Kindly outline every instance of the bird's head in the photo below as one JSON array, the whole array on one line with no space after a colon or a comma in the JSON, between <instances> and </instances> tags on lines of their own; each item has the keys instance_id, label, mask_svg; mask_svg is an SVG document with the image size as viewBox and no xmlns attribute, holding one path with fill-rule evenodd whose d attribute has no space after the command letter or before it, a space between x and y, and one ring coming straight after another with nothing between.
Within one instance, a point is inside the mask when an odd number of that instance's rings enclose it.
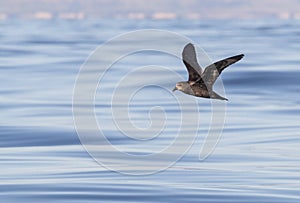
<instances>
[{"instance_id":1,"label":"bird's head","mask_svg":"<svg viewBox=\"0 0 300 203\"><path fill-rule=\"evenodd\" d=\"M185 88L187 84L186 82L178 82L173 90L174 91L178 90L183 91Z\"/></svg>"}]
</instances>

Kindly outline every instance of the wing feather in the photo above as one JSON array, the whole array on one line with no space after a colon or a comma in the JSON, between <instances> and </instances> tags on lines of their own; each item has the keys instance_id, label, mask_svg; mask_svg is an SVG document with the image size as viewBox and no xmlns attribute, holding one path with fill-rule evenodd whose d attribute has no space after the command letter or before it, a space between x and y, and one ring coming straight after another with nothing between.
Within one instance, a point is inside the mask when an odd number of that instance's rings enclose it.
<instances>
[{"instance_id":1,"label":"wing feather","mask_svg":"<svg viewBox=\"0 0 300 203\"><path fill-rule=\"evenodd\" d=\"M200 66L197 61L196 53L195 48L193 44L189 43L184 48L182 54L182 59L187 69L189 76L188 81L196 81L199 79L202 72L202 70Z\"/></svg>"},{"instance_id":2,"label":"wing feather","mask_svg":"<svg viewBox=\"0 0 300 203\"><path fill-rule=\"evenodd\" d=\"M203 83L204 82L208 89L212 89L213 86L215 82L224 69L231 65L231 64L235 63L243 58L245 56L242 54L234 56L233 56L219 61L212 64L205 68L204 72L202 73L201 78L197 82Z\"/></svg>"}]
</instances>

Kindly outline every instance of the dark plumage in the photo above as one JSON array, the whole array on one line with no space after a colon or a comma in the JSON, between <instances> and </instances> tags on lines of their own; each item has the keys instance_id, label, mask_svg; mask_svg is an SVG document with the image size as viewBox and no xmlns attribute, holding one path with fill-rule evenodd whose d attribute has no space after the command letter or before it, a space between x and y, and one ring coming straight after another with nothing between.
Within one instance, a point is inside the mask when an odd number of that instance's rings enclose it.
<instances>
[{"instance_id":1,"label":"dark plumage","mask_svg":"<svg viewBox=\"0 0 300 203\"><path fill-rule=\"evenodd\" d=\"M190 43L184 47L182 54L182 59L188 71L189 76L187 81L182 82L178 82L172 91L179 90L185 93L198 97L210 98L214 99L229 100L219 95L213 91L213 86L218 77L222 72L226 68L232 64L242 59L245 56L242 54L238 55L227 58L214 63L206 67L202 73L202 69L197 61L195 47Z\"/></svg>"}]
</instances>

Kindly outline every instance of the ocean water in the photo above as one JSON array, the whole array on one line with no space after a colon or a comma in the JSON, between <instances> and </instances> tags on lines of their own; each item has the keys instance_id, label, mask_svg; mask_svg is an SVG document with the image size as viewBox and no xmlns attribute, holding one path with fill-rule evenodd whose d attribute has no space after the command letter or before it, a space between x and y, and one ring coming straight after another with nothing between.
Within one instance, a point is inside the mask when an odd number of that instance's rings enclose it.
<instances>
[{"instance_id":1,"label":"ocean water","mask_svg":"<svg viewBox=\"0 0 300 203\"><path fill-rule=\"evenodd\" d=\"M46 21L0 20L0 103L1 107L0 132L0 202L223 202L300 202L299 190L300 186L300 88L299 84L300 70L300 20L264 20L260 21L210 20L189 21L183 20L162 21L96 20L66 21L60 20ZM74 118L73 109L74 102L73 98L79 72L85 62L97 47L114 37L140 29L159 29L185 36L198 46L198 55L202 48L212 61L242 53L246 55L244 59L224 70L216 88L228 97L228 102L213 101L226 113L217 113L221 121L216 127L222 127L222 132L206 158L198 159L213 118L212 102L207 99L190 97L179 92L171 92L178 78L187 78L186 71L180 59L167 54L150 50L129 55L119 59L99 82L94 93L95 119L107 140L97 145L104 164L88 152L77 134L79 127ZM120 51L139 45L132 40L123 40L110 50L110 55L118 55ZM103 72L107 53L98 52L104 61L95 64ZM117 147L129 159L116 155L108 146ZM167 153L162 150L178 141L177 148ZM175 52L181 53L181 45L174 42ZM119 95L132 95L128 101ZM198 59L204 67L209 62ZM85 114L88 108L83 107L81 113ZM132 78L141 78L131 84ZM160 156L148 159L154 153ZM91 81L87 80L83 85L88 85ZM193 144L185 145L190 139ZM137 67L145 67L141 72ZM130 80L126 82L127 75Z\"/></svg>"}]
</instances>

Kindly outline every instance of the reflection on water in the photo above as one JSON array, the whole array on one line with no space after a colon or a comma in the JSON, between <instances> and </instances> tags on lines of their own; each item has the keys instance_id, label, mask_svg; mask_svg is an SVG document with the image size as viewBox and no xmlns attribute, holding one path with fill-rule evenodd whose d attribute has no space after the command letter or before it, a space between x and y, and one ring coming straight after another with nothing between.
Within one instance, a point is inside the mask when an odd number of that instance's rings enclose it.
<instances>
[{"instance_id":1,"label":"reflection on water","mask_svg":"<svg viewBox=\"0 0 300 203\"><path fill-rule=\"evenodd\" d=\"M3 202L30 202L34 201L51 202L97 202L118 202L122 201L133 202L225 202L299 202L299 142L299 114L300 110L299 83L299 52L300 46L299 21L264 21L260 22L246 21L239 22L227 21L165 21L143 21L139 22L127 21L98 22L94 21L1 21L1 51L0 84L1 113L0 150L0 186ZM210 100L199 98L199 109L201 125L198 131L198 138L184 157L169 169L150 176L127 176L112 172L96 163L81 146L75 131L72 116L72 97L75 80L81 65L91 52L100 44L118 34L142 28L153 28L166 29L189 37L205 50L214 61L243 52L246 57L240 62L230 67L222 73L222 78L229 101L226 108L226 121L222 137L212 155L204 161L199 161L198 157L211 117ZM161 105L168 116L168 127L164 134L146 142L133 140L116 131L108 120L104 129L107 139L116 146L132 153L142 153L146 151L159 151L174 139L180 115L177 104L171 100L173 96L153 86L138 93L131 104L130 113L134 124L142 128L149 125L148 113L152 106ZM149 64L172 68L185 79L186 72L181 61L158 53L144 53L129 56L118 64L124 70ZM110 115L110 106L102 102L110 91L110 83L106 82L107 91L97 95L96 107L99 121L101 115ZM171 89L177 81L157 71L147 71L147 78L154 78ZM111 74L120 78L125 73L112 70ZM152 116L162 115L160 111L153 111ZM178 97L190 97L176 91ZM158 99L154 99L149 95L155 95ZM120 46L131 46L125 43Z\"/></svg>"}]
</instances>

